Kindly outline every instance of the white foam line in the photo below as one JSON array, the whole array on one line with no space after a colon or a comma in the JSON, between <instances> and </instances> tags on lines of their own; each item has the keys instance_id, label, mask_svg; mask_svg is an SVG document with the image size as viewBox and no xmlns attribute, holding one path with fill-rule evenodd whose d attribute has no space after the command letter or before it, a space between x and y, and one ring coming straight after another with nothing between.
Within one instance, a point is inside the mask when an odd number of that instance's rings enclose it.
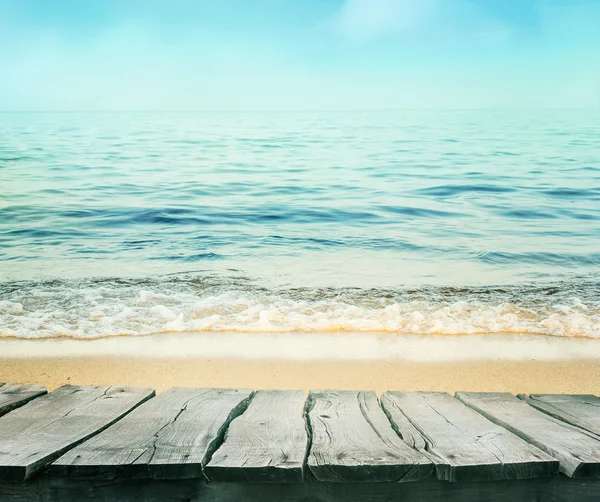
<instances>
[{"instance_id":1,"label":"white foam line","mask_svg":"<svg viewBox=\"0 0 600 502\"><path fill-rule=\"evenodd\" d=\"M326 334L305 334L209 333L180 333L133 337L111 337L87 341L68 339L27 340L13 339L0 340L0 357L66 357L89 356L165 357L230 358L302 360L404 360L426 362L477 360L536 360L549 361L583 359L600 360L600 340L509 334L445 336L433 335L383 335L356 333Z\"/></svg>"}]
</instances>

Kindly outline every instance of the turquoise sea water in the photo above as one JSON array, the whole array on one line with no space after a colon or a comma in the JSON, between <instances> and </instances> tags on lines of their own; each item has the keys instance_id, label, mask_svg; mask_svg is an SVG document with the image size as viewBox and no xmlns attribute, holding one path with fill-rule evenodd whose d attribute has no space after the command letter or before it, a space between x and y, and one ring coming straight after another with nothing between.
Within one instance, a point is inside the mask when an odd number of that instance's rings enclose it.
<instances>
[{"instance_id":1,"label":"turquoise sea water","mask_svg":"<svg viewBox=\"0 0 600 502\"><path fill-rule=\"evenodd\" d=\"M542 112L412 112L200 113L0 113L0 336L37 337L69 336L79 338L172 331L360 331L438 334L511 331L600 338L600 114L570 111Z\"/></svg>"}]
</instances>

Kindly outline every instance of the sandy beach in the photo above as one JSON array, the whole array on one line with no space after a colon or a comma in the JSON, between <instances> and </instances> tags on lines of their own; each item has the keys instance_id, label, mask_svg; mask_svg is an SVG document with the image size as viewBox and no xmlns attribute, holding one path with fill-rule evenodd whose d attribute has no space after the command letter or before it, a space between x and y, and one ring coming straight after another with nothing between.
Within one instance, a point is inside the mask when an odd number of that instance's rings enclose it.
<instances>
[{"instance_id":1,"label":"sandy beach","mask_svg":"<svg viewBox=\"0 0 600 502\"><path fill-rule=\"evenodd\" d=\"M101 357L13 358L0 360L0 381L41 383L52 389L64 384L102 384L151 386L159 392L171 386L252 388L257 389L311 389L322 388L372 390L446 391L452 393L458 390L522 393L598 393L600 389L600 363L587 361L577 362L460 362L456 363L362 362L321 361L315 362L233 359L185 359L105 356Z\"/></svg>"},{"instance_id":2,"label":"sandy beach","mask_svg":"<svg viewBox=\"0 0 600 502\"><path fill-rule=\"evenodd\" d=\"M0 381L41 383L52 389L64 384L102 384L152 386L159 392L171 386L301 389L330 388L345 389L445 391L504 391L514 393L600 393L600 344L595 340L513 335L470 335L457 337L377 336L371 334L285 335L191 333L136 337L114 337L90 341L62 340L0 340Z\"/></svg>"}]
</instances>

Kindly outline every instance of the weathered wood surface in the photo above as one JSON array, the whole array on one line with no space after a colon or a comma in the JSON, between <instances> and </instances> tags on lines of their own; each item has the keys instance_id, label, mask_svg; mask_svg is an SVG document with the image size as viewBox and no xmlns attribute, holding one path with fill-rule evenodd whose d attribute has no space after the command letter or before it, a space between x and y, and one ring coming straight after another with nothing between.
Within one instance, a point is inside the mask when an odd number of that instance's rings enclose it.
<instances>
[{"instance_id":1,"label":"weathered wood surface","mask_svg":"<svg viewBox=\"0 0 600 502\"><path fill-rule=\"evenodd\" d=\"M49 471L53 476L72 477L84 477L97 479L158 478L168 479L187 478L203 478L203 467L210 456L220 444L228 424L245 409L252 393L251 390L171 388L145 403L101 433L71 450L52 464Z\"/></svg>"},{"instance_id":2,"label":"weathered wood surface","mask_svg":"<svg viewBox=\"0 0 600 502\"><path fill-rule=\"evenodd\" d=\"M552 476L558 473L559 463L541 450L501 427L491 422L447 393L433 392L387 392L382 395L381 404L397 432L404 438L409 438L410 444L420 450L435 462L438 479L449 481L470 481L535 478Z\"/></svg>"},{"instance_id":3,"label":"weathered wood surface","mask_svg":"<svg viewBox=\"0 0 600 502\"><path fill-rule=\"evenodd\" d=\"M64 386L49 394L44 395L9 413L0 418L0 479L26 479L70 448L109 426L139 404L154 395L154 390L147 388L117 387L90 387Z\"/></svg>"},{"instance_id":4,"label":"weathered wood surface","mask_svg":"<svg viewBox=\"0 0 600 502\"><path fill-rule=\"evenodd\" d=\"M447 483L433 478L413 483L322 483L312 482L290 483L206 483L199 479L162 480L129 480L121 482L100 482L81 479L62 479L41 475L25 483L3 483L0 479L0 501L15 502L239 502L245 501L274 502L486 502L597 502L600 491L600 480L582 480L569 478L562 475L544 479Z\"/></svg>"},{"instance_id":5,"label":"weathered wood surface","mask_svg":"<svg viewBox=\"0 0 600 502\"><path fill-rule=\"evenodd\" d=\"M525 402L508 393L476 393L458 392L457 398L492 421L513 432L533 444L560 461L560 471L571 477L600 477L600 440L593 434L548 415L534 408Z\"/></svg>"},{"instance_id":6,"label":"weathered wood surface","mask_svg":"<svg viewBox=\"0 0 600 502\"><path fill-rule=\"evenodd\" d=\"M3 383L0 382L0 416L4 415L9 412L23 405L37 397L47 393L47 389L43 385L33 384L25 384Z\"/></svg>"},{"instance_id":7,"label":"weathered wood surface","mask_svg":"<svg viewBox=\"0 0 600 502\"><path fill-rule=\"evenodd\" d=\"M374 392L334 391L311 391L309 395L308 414L308 422L312 435L312 444L308 460L309 469L319 481L347 482L358 481L385 482L413 481L430 477L433 473L433 465L430 460L407 444L395 433L383 411Z\"/></svg>"},{"instance_id":8,"label":"weathered wood surface","mask_svg":"<svg viewBox=\"0 0 600 502\"><path fill-rule=\"evenodd\" d=\"M308 438L303 415L306 396L303 391L258 391L243 414L232 421L222 444L205 468L205 474L212 481L281 482L298 482L303 480L303 465L308 445Z\"/></svg>"},{"instance_id":9,"label":"weathered wood surface","mask_svg":"<svg viewBox=\"0 0 600 502\"><path fill-rule=\"evenodd\" d=\"M600 398L592 395L535 394L528 396L521 394L518 397L534 407L553 417L569 423L586 430L596 435L600 438Z\"/></svg>"}]
</instances>

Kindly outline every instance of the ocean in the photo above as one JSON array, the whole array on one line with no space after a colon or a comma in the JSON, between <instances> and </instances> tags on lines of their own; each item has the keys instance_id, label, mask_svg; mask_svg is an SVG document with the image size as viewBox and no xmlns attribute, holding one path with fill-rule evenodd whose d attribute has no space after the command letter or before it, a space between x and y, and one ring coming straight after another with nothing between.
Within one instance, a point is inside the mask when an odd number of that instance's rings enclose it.
<instances>
[{"instance_id":1,"label":"ocean","mask_svg":"<svg viewBox=\"0 0 600 502\"><path fill-rule=\"evenodd\" d=\"M89 339L118 335L143 335L167 332L349 332L411 334L523 333L600 339L600 113L567 111L397 111L393 112L0 113L0 337Z\"/></svg>"}]
</instances>

